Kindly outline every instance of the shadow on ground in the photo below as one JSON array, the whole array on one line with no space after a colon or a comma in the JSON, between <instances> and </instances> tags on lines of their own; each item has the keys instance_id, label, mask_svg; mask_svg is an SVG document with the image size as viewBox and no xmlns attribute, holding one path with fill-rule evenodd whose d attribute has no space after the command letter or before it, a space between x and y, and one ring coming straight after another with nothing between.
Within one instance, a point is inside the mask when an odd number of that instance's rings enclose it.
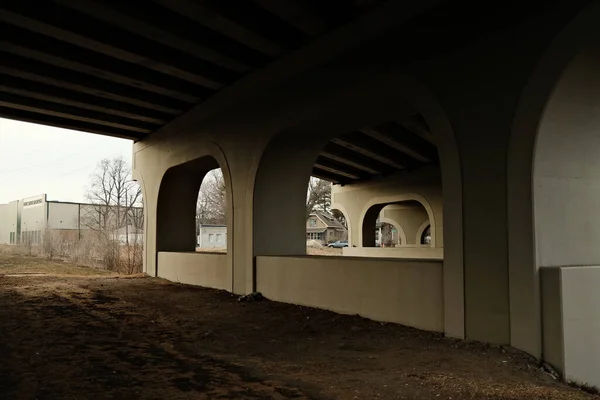
<instances>
[{"instance_id":1,"label":"shadow on ground","mask_svg":"<svg viewBox=\"0 0 600 400\"><path fill-rule=\"evenodd\" d=\"M540 370L535 361L514 350L446 339L439 335L391 324L383 324L352 316L343 316L325 311L265 301L237 302L237 297L225 292L173 284L158 279L105 276L57 276L45 269L47 276L0 276L0 355L0 398L15 399L353 399L571 399L598 398L558 382Z\"/></svg>"}]
</instances>

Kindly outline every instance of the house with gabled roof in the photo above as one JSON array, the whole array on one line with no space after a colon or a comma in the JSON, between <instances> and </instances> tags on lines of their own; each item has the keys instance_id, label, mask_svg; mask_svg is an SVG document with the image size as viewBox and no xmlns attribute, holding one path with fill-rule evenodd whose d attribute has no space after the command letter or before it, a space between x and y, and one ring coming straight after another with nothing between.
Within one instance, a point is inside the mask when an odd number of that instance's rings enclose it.
<instances>
[{"instance_id":1,"label":"house with gabled roof","mask_svg":"<svg viewBox=\"0 0 600 400\"><path fill-rule=\"evenodd\" d=\"M306 224L307 240L314 240L319 241L323 244L334 242L338 240L346 240L348 236L347 228L338 221L332 214L320 211L315 211L309 214Z\"/></svg>"}]
</instances>

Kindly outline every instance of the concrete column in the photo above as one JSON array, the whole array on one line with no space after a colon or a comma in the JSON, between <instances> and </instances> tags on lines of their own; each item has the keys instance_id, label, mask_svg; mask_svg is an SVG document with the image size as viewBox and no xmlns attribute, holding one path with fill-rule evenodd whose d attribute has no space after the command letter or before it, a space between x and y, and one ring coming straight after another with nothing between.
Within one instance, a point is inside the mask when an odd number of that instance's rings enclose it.
<instances>
[{"instance_id":1,"label":"concrete column","mask_svg":"<svg viewBox=\"0 0 600 400\"><path fill-rule=\"evenodd\" d=\"M595 47L578 55L565 70L550 97L539 126L534 160L533 190L536 252L536 267L541 269L560 267L558 275L560 286L555 288L554 279L546 279L542 304L544 320L553 318L559 321L551 325L544 321L544 354L568 379L598 385L600 381L596 372L600 369L599 351L600 345L598 324L600 313L596 306L600 274L597 267L600 263L600 220L597 215L600 210L600 114L600 60ZM555 275L543 271L542 276L549 277ZM552 292L548 287L548 282L552 282Z\"/></svg>"},{"instance_id":2,"label":"concrete column","mask_svg":"<svg viewBox=\"0 0 600 400\"><path fill-rule=\"evenodd\" d=\"M465 317L465 330L467 338L486 342L506 344L510 343L508 268L507 253L506 175L505 152L498 150L507 148L506 140L510 126L510 115L496 115L504 106L495 103L499 99L489 99L489 105L474 107L465 106L454 115L461 115L454 122L455 130L465 138L461 152L463 179L463 222Z\"/></svg>"},{"instance_id":3,"label":"concrete column","mask_svg":"<svg viewBox=\"0 0 600 400\"><path fill-rule=\"evenodd\" d=\"M496 79L479 71L482 80L470 83L470 90L466 92L462 83L449 76L435 76L434 90L439 83L438 93L451 121L455 133L459 141L462 171L462 243L464 262L464 325L466 337L486 342L510 344L508 262L506 191L506 150L516 98L504 95L508 89L499 85ZM459 239L453 235L444 235L445 249L449 240L454 241ZM453 218L447 209L445 215ZM444 185L444 197L448 193Z\"/></svg>"},{"instance_id":4,"label":"concrete column","mask_svg":"<svg viewBox=\"0 0 600 400\"><path fill-rule=\"evenodd\" d=\"M258 169L254 186L253 249L254 256L279 255L306 255L306 200L308 185L314 163L321 148L325 145L326 141L313 134L301 134L300 132L295 135L288 133L283 133L272 139L262 156Z\"/></svg>"},{"instance_id":5,"label":"concrete column","mask_svg":"<svg viewBox=\"0 0 600 400\"><path fill-rule=\"evenodd\" d=\"M509 250L511 317L511 345L532 354L537 357L546 356L546 351L542 352L542 341L540 307L540 278L538 245L532 205L534 201L534 155L541 121L547 117L552 118L549 107L549 99L556 93L557 85L565 71L577 56L592 48L597 48L600 40L600 28L597 23L600 13L600 3L591 2L557 35L552 35L553 41L546 45L544 52L521 96L520 103L514 121L509 150L508 164ZM580 128L586 125L581 118L573 115L569 117L567 130L570 136L572 127ZM590 85L585 84L575 96L592 92L596 78L587 76L585 80L590 79ZM570 138L565 149L568 153L573 148L574 142ZM553 341L544 337L544 345ZM577 104L581 102L581 98L573 103ZM568 235L563 232L564 236L568 241ZM544 309L551 305L543 304ZM585 155L590 149L586 147ZM574 132L577 136L582 132Z\"/></svg>"}]
</instances>

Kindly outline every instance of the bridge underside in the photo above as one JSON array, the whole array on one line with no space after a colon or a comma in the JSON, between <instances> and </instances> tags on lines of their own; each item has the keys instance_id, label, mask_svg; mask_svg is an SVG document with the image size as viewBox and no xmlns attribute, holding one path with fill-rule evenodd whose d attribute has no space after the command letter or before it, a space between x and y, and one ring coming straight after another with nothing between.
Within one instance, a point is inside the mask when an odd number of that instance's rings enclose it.
<instances>
[{"instance_id":1,"label":"bridge underside","mask_svg":"<svg viewBox=\"0 0 600 400\"><path fill-rule=\"evenodd\" d=\"M552 362L566 378L600 384L588 371L598 371L600 355L600 314L588 306L595 301L599 259L600 222L588 217L597 211L599 172L596 110L600 103L598 2L574 1L474 5L470 2L347 0L325 1L276 0L229 1L153 0L140 4L56 0L38 3L5 0L0 6L0 116L134 140L134 172L143 189L146 213L145 273L245 294L257 290L273 299L331 309L443 332L450 336L511 345ZM311 174L334 182L332 206L345 214L349 225L352 258L306 256L305 194ZM217 164L223 170L227 194L228 254L195 254L194 207L202 177ZM370 247L374 217L388 206L382 217L398 225L407 245L413 245L429 225L431 232L430 258L419 250L382 256Z\"/></svg>"},{"instance_id":2,"label":"bridge underside","mask_svg":"<svg viewBox=\"0 0 600 400\"><path fill-rule=\"evenodd\" d=\"M0 114L4 117L139 140L241 79L373 9L381 0L354 1L306 2L261 0L253 1L147 1L143 3L57 0L37 3L8 1L0 5L0 29L4 38L0 48L2 63L0 73L2 99Z\"/></svg>"}]
</instances>

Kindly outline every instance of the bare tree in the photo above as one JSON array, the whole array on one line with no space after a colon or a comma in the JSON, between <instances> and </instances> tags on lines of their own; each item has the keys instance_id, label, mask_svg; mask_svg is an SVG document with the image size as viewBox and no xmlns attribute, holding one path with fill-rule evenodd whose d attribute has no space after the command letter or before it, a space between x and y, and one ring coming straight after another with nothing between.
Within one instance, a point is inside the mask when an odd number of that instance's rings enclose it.
<instances>
[{"instance_id":1,"label":"bare tree","mask_svg":"<svg viewBox=\"0 0 600 400\"><path fill-rule=\"evenodd\" d=\"M197 235L199 232L199 224L226 224L227 205L226 192L226 186L221 169L216 169L207 173L200 187L196 210L197 220Z\"/></svg>"},{"instance_id":2,"label":"bare tree","mask_svg":"<svg viewBox=\"0 0 600 400\"><path fill-rule=\"evenodd\" d=\"M347 224L346 218L342 212L340 210L336 209L333 209L332 208L331 213L335 219L339 222L346 228L348 227Z\"/></svg>"},{"instance_id":3,"label":"bare tree","mask_svg":"<svg viewBox=\"0 0 600 400\"><path fill-rule=\"evenodd\" d=\"M306 204L306 217L307 219L312 212L319 211L330 213L331 199L331 183L322 179L311 177L309 181Z\"/></svg>"},{"instance_id":4,"label":"bare tree","mask_svg":"<svg viewBox=\"0 0 600 400\"><path fill-rule=\"evenodd\" d=\"M94 253L101 255L107 267L132 273L139 268L141 260L141 249L132 252L130 247L140 245L137 240L132 244L130 240L130 227L133 226L136 230L142 228L143 214L141 188L131 177L131 170L123 158L102 159L91 178L91 184L86 193L86 196L91 205L81 208L80 224L89 229L87 237L93 236L92 240L82 241L95 244L97 249ZM121 250L119 240L124 236L125 247ZM120 234L124 229L124 235Z\"/></svg>"},{"instance_id":5,"label":"bare tree","mask_svg":"<svg viewBox=\"0 0 600 400\"><path fill-rule=\"evenodd\" d=\"M380 245L383 247L391 247L395 245L396 244L393 237L393 231L395 230L394 226L388 223L382 223L381 228L381 232Z\"/></svg>"},{"instance_id":6,"label":"bare tree","mask_svg":"<svg viewBox=\"0 0 600 400\"><path fill-rule=\"evenodd\" d=\"M137 183L131 179L131 171L123 157L113 159L104 159L100 161L96 170L92 177L90 186L87 190L86 197L93 206L93 212L87 211L83 222L88 228L103 231L113 230L135 224L141 224L139 210L142 204L141 189ZM133 225L137 228L141 228L141 226Z\"/></svg>"}]
</instances>

